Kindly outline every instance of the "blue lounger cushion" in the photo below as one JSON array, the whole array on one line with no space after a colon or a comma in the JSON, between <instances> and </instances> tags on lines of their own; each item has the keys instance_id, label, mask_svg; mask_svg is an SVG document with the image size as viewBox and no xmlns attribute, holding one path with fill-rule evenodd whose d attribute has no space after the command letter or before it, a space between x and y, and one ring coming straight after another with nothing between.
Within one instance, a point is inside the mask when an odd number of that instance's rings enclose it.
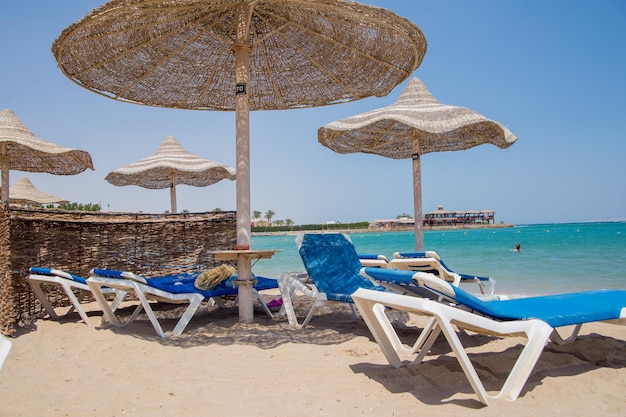
<instances>
[{"instance_id":1,"label":"blue lounger cushion","mask_svg":"<svg viewBox=\"0 0 626 417\"><path fill-rule=\"evenodd\" d=\"M342 234L305 234L299 252L306 269L318 290L326 294L328 300L354 303L350 295L359 288L364 288L381 291L385 291L384 287L376 285L366 278L360 275L361 263L353 245Z\"/></svg>"},{"instance_id":2,"label":"blue lounger cushion","mask_svg":"<svg viewBox=\"0 0 626 417\"><path fill-rule=\"evenodd\" d=\"M488 281L491 279L488 277L486 277L469 274L461 273L456 272L446 265L442 259L438 259L439 263L448 271L452 273L455 273L460 276L462 280L472 280L477 279L481 281ZM428 257L426 252L403 252L398 254L403 258L423 258ZM437 270L429 270L423 272L428 272L437 274Z\"/></svg>"},{"instance_id":3,"label":"blue lounger cushion","mask_svg":"<svg viewBox=\"0 0 626 417\"><path fill-rule=\"evenodd\" d=\"M56 274L51 268L39 267L32 267L28 270L33 274L49 276L61 276L68 279L87 285L86 278L63 271L56 270Z\"/></svg>"},{"instance_id":4,"label":"blue lounger cushion","mask_svg":"<svg viewBox=\"0 0 626 417\"><path fill-rule=\"evenodd\" d=\"M375 254L358 254L358 257L361 259L369 259L374 260L379 259L379 256L381 255Z\"/></svg>"},{"instance_id":5,"label":"blue lounger cushion","mask_svg":"<svg viewBox=\"0 0 626 417\"><path fill-rule=\"evenodd\" d=\"M544 321L552 327L558 327L598 321L614 320L620 317L621 311L626 304L626 291L614 290L600 290L522 298L494 301L483 301L457 287L453 287L457 302L480 313L499 320L519 320L536 318Z\"/></svg>"},{"instance_id":6,"label":"blue lounger cushion","mask_svg":"<svg viewBox=\"0 0 626 417\"><path fill-rule=\"evenodd\" d=\"M194 283L199 274L197 273L182 273L178 274L149 278L146 279L146 284L157 289L175 294L197 293L201 294L206 298L223 296L228 295L236 295L238 292L237 286L233 285L233 280L237 279L236 275L230 277L211 290L200 290L195 287ZM263 277L255 277L256 281L254 287L257 291L262 290L278 288L277 280ZM123 271L114 270L94 269L93 274L104 277L127 279L128 275Z\"/></svg>"},{"instance_id":7,"label":"blue lounger cushion","mask_svg":"<svg viewBox=\"0 0 626 417\"><path fill-rule=\"evenodd\" d=\"M501 321L520 320L536 318L544 321L552 327L558 327L589 322L612 320L620 317L622 307L626 305L626 291L618 290L601 290L500 300L485 301L458 287L451 286L455 294L455 302L475 312ZM418 286L412 278L413 271L390 270L375 268L363 268L366 274L379 281L410 287ZM435 289L429 288L432 293L437 293L446 296Z\"/></svg>"}]
</instances>

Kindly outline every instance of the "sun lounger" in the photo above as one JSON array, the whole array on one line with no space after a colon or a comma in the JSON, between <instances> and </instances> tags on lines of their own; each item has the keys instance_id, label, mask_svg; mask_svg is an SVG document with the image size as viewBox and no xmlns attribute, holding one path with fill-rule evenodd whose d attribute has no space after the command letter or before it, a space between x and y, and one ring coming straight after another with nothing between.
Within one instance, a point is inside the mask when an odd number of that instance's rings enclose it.
<instances>
[{"instance_id":1,"label":"sun lounger","mask_svg":"<svg viewBox=\"0 0 626 417\"><path fill-rule=\"evenodd\" d=\"M43 286L48 285L55 285L61 287L72 304L69 310L62 316L67 316L75 310L86 324L89 324L89 319L74 291L77 290L88 292L91 294L91 290L88 285L85 278L60 270L50 268L36 267L31 267L27 280L30 286L50 317L55 318L59 318L59 316L50 302L44 291ZM111 305L117 306L124 298L127 292L117 291L111 288L103 288L102 293L107 295L112 294L117 295Z\"/></svg>"},{"instance_id":2,"label":"sun lounger","mask_svg":"<svg viewBox=\"0 0 626 417\"><path fill-rule=\"evenodd\" d=\"M417 297L360 289L351 295L359 311L390 364L395 367L422 362L439 334L443 333L477 396L483 404L488 405L490 399L514 400L518 397L549 339L558 344L568 343L576 338L583 323L603 321L626 325L626 291L606 290L495 301L485 301L432 275L419 272L397 271L412 276L417 285L443 298L444 302ZM496 395L489 395L479 377L456 332L463 329L474 332L500 336L526 336L527 342L500 390ZM427 317L429 321L412 346L408 347L402 343L385 313L388 308ZM565 326L574 326L570 336L564 340L556 329ZM377 268L366 268L366 273L375 273ZM400 356L411 356L408 362Z\"/></svg>"},{"instance_id":3,"label":"sun lounger","mask_svg":"<svg viewBox=\"0 0 626 417\"><path fill-rule=\"evenodd\" d=\"M8 338L1 334L0 335L0 370L1 370L6 359L12 346L11 342Z\"/></svg>"},{"instance_id":4,"label":"sun lounger","mask_svg":"<svg viewBox=\"0 0 626 417\"><path fill-rule=\"evenodd\" d=\"M357 288L367 288L378 291L385 291L384 287L376 284L359 273L362 265L354 247L347 237L342 234L301 234L296 237L296 244L306 269L306 274L298 273L284 273L278 279L285 312L291 327L301 328L307 325L311 319L316 308L323 305L335 303L348 303L356 315L351 295ZM298 323L297 317L292 302L292 298L296 292L312 298L314 302L302 323Z\"/></svg>"},{"instance_id":5,"label":"sun lounger","mask_svg":"<svg viewBox=\"0 0 626 417\"><path fill-rule=\"evenodd\" d=\"M199 290L193 285L198 274L184 274L147 278L130 272L100 269L93 269L87 283L93 292L96 299L100 304L107 320L114 326L119 327L125 326L135 319L136 315L125 321L121 321L115 314L115 308L107 302L102 291L103 288L111 288L131 292L139 299L140 305L146 313L155 330L160 337L167 338L182 333L197 310L203 302L210 304L216 303L222 307L221 298L225 296L234 296L238 295L238 288L231 283L236 275L221 283L213 289L207 290ZM174 304L189 304L171 332L165 332L156 316L151 304L151 300L159 301ZM278 288L277 280L268 278L256 277L256 282L253 288L253 294L260 302L266 313L271 317L274 317L257 291Z\"/></svg>"},{"instance_id":6,"label":"sun lounger","mask_svg":"<svg viewBox=\"0 0 626 417\"><path fill-rule=\"evenodd\" d=\"M486 277L468 274L458 273L449 268L435 251L427 251L425 252L407 252L403 253L397 252L393 254L393 259L389 261L388 268L427 272L432 273L449 282L456 286L460 284L472 283L477 284L482 294L493 295L495 287L495 280L490 277Z\"/></svg>"},{"instance_id":7,"label":"sun lounger","mask_svg":"<svg viewBox=\"0 0 626 417\"><path fill-rule=\"evenodd\" d=\"M389 260L385 255L377 254L358 254L359 259L363 267L374 267L387 268L389 264Z\"/></svg>"}]
</instances>

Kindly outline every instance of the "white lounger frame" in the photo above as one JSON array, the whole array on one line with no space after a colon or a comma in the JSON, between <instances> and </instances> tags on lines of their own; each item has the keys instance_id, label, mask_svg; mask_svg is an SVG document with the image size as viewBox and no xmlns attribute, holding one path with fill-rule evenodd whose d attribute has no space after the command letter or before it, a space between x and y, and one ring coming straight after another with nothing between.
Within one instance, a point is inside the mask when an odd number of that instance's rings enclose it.
<instances>
[{"instance_id":1,"label":"white lounger frame","mask_svg":"<svg viewBox=\"0 0 626 417\"><path fill-rule=\"evenodd\" d=\"M283 305L279 314L286 314L290 327L300 329L304 327L310 322L317 307L332 304L349 304L353 313L358 317L358 313L354 304L348 303L342 301L328 300L326 294L317 290L314 285L308 281L308 274L305 272L284 272L278 279L278 284L283 301ZM300 293L313 299L313 303L309 311L303 321L299 324L293 304L293 298L296 293Z\"/></svg>"},{"instance_id":2,"label":"white lounger frame","mask_svg":"<svg viewBox=\"0 0 626 417\"><path fill-rule=\"evenodd\" d=\"M553 335L554 329L543 321L535 319L499 322L440 302L417 297L359 289L351 296L374 337L390 364L397 368L412 363L417 364L421 363L440 333L443 333L470 383L480 402L488 406L490 399L502 399L512 401L518 397L549 339ZM517 336L525 334L527 342L499 392L495 395L488 394L468 356L457 334L455 327L500 336ZM385 313L386 307L431 318L413 346L409 349L403 345ZM610 323L626 324L626 307L621 312L621 318ZM412 361L402 361L400 354L412 354L416 354Z\"/></svg>"},{"instance_id":3,"label":"white lounger frame","mask_svg":"<svg viewBox=\"0 0 626 417\"><path fill-rule=\"evenodd\" d=\"M111 278L96 276L90 276L87 280L88 285L102 309L107 321L115 327L123 327L134 321L141 310L145 311L156 332L160 337L165 338L181 334L205 299L201 293L172 293L155 288L147 284L143 277L124 271L125 278ZM140 303L132 316L124 321L119 320L115 314L118 305L107 303L103 291L106 287L129 292L133 291ZM150 300L161 301L172 304L189 304L172 331L164 331L151 306ZM206 305L217 305L223 307L220 297L212 297L207 300ZM271 313L256 290L253 288L253 296L260 300L267 314L273 318Z\"/></svg>"},{"instance_id":4,"label":"white lounger frame","mask_svg":"<svg viewBox=\"0 0 626 417\"><path fill-rule=\"evenodd\" d=\"M490 295L494 295L495 287L495 280L491 278L483 281L476 277L473 279L462 279L461 275L445 268L441 261L441 259L437 253L433 251L426 251L424 257L404 257L396 251L393 255L393 259L389 262L387 267L391 269L395 269L419 271L424 269L424 267L428 267L438 271L438 277L457 286L461 284L474 283L479 287L481 294Z\"/></svg>"},{"instance_id":5,"label":"white lounger frame","mask_svg":"<svg viewBox=\"0 0 626 417\"><path fill-rule=\"evenodd\" d=\"M64 317L76 311L87 325L89 325L89 318L72 289L76 289L92 293L88 285L82 283L74 280L70 274L61 270L51 269L52 275L30 273L27 278L28 283L50 317L55 318ZM65 314L59 315L55 310L44 291L41 285L57 285L61 287L69 299L72 305ZM117 291L111 288L103 288L101 292L104 294L116 294L115 298L111 305L117 307L123 300L127 293L124 291Z\"/></svg>"}]
</instances>

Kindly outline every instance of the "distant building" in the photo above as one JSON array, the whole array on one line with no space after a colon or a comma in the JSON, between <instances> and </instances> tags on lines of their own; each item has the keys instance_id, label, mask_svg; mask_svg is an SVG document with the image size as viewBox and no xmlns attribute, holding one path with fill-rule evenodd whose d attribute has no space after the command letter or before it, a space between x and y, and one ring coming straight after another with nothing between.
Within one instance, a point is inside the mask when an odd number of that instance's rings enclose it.
<instances>
[{"instance_id":1,"label":"distant building","mask_svg":"<svg viewBox=\"0 0 626 417\"><path fill-rule=\"evenodd\" d=\"M444 210L443 206L439 206L436 211L429 212L424 214L424 226L456 226L478 224L488 225L489 224L495 224L495 211L491 210L484 210L452 211Z\"/></svg>"},{"instance_id":2,"label":"distant building","mask_svg":"<svg viewBox=\"0 0 626 417\"><path fill-rule=\"evenodd\" d=\"M272 226L272 222L268 221L267 219L261 218L255 218L251 220L251 227L267 227Z\"/></svg>"},{"instance_id":3,"label":"distant building","mask_svg":"<svg viewBox=\"0 0 626 417\"><path fill-rule=\"evenodd\" d=\"M399 229L414 228L414 218L400 218L398 219L391 219L375 220L369 223L369 229L386 229L390 230Z\"/></svg>"},{"instance_id":4,"label":"distant building","mask_svg":"<svg viewBox=\"0 0 626 417\"><path fill-rule=\"evenodd\" d=\"M491 210L482 210L454 211L444 210L443 206L438 206L437 211L428 212L423 215L423 227L432 227L476 225L486 225L495 224L495 211ZM376 220L369 223L369 230L389 230L413 228L415 223L413 218L405 218Z\"/></svg>"}]
</instances>

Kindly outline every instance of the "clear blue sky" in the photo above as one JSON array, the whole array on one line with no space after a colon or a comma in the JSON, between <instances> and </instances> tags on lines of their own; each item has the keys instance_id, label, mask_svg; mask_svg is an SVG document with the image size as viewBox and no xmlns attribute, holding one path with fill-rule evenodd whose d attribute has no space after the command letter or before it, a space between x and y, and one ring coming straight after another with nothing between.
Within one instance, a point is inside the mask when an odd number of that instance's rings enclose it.
<instances>
[{"instance_id":1,"label":"clear blue sky","mask_svg":"<svg viewBox=\"0 0 626 417\"><path fill-rule=\"evenodd\" d=\"M516 224L626 219L626 2L622 0L573 1L511 0L481 0L397 1L367 0L362 2L388 8L418 25L428 39L428 50L421 66L414 73L441 103L468 107L506 125L520 139L505 151L487 144L466 151L428 154L422 158L423 212L433 211L439 204L450 210L495 209L496 219ZM232 167L235 162L235 113L160 109L118 102L98 95L76 85L61 73L49 48L64 28L104 2L99 0L36 0L4 2L0 19L0 108L9 108L40 138L64 146L85 150L91 153L96 170L66 177L11 171L11 185L26 175L38 189L81 203L100 203L104 210L162 212L169 209L169 190L149 190L134 186L116 187L103 180L110 171L153 154L168 135L174 135L186 150ZM291 218L296 224L367 221L413 212L411 161L361 154L339 155L317 143L317 128L332 121L393 103L405 87L405 81L385 97L314 109L251 112L251 209L276 212L273 220ZM178 186L178 208L196 212L216 209L235 210L235 182L224 181L207 188Z\"/></svg>"}]
</instances>

